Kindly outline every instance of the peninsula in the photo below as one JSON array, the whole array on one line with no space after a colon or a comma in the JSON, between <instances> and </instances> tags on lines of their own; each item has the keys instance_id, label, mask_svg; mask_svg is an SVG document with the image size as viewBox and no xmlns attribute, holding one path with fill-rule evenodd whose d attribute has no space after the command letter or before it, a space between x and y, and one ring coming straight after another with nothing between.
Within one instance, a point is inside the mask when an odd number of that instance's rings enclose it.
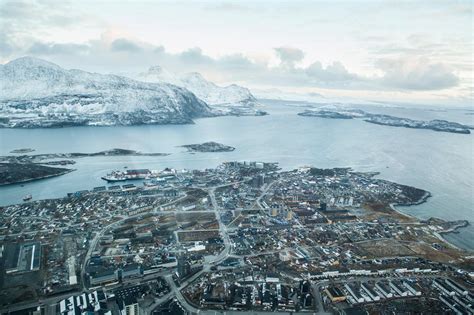
<instances>
[{"instance_id":1,"label":"peninsula","mask_svg":"<svg viewBox=\"0 0 474 315\"><path fill-rule=\"evenodd\" d=\"M60 168L52 167L31 163L22 164L18 163L0 163L0 186L12 184L21 183L63 175L74 170L72 169Z\"/></svg>"},{"instance_id":2,"label":"peninsula","mask_svg":"<svg viewBox=\"0 0 474 315\"><path fill-rule=\"evenodd\" d=\"M62 175L74 170L72 169L50 167L45 165L62 165L60 166L76 164L74 159L87 157L108 156L165 156L169 153L144 153L133 150L116 148L114 149L91 153L51 153L27 155L28 154L18 155L0 156L0 185L5 185L19 183Z\"/></svg>"},{"instance_id":3,"label":"peninsula","mask_svg":"<svg viewBox=\"0 0 474 315\"><path fill-rule=\"evenodd\" d=\"M115 148L113 149L98 152L88 153L50 153L29 155L11 156L0 156L0 162L17 163L29 163L52 164L73 164L70 160L56 161L44 162L53 159L74 159L86 157L109 156L166 156L170 153L145 153L133 150L127 149Z\"/></svg>"}]
</instances>

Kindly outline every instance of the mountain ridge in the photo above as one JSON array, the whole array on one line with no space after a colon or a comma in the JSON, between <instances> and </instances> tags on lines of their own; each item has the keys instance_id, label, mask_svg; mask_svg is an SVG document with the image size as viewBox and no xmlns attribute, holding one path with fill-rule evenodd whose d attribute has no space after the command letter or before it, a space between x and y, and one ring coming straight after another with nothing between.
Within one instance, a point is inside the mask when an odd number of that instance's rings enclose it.
<instances>
[{"instance_id":1,"label":"mountain ridge","mask_svg":"<svg viewBox=\"0 0 474 315\"><path fill-rule=\"evenodd\" d=\"M246 115L257 116L267 114L261 108L262 106L248 88L233 84L225 86L220 86L212 82L207 80L199 72L191 72L180 75L172 73L158 65L150 67L146 72L139 73L135 78L145 82L152 82L171 83L175 85L183 87L193 92L196 96L204 101L214 109L218 114L225 115Z\"/></svg>"},{"instance_id":2,"label":"mountain ridge","mask_svg":"<svg viewBox=\"0 0 474 315\"><path fill-rule=\"evenodd\" d=\"M207 104L185 88L166 83L154 83L137 81L126 77L108 74L99 74L76 69L67 70L53 63L41 59L30 57L22 57L0 66L0 127L53 127L87 125L105 126L110 125L163 124L173 124L192 123L194 118L209 117L217 115Z\"/></svg>"}]
</instances>

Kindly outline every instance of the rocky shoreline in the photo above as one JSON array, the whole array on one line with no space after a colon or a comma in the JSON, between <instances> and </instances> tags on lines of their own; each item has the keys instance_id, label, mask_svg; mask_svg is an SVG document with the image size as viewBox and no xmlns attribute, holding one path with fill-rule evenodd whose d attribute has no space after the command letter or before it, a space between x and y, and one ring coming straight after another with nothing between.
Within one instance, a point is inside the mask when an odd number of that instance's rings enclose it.
<instances>
[{"instance_id":1,"label":"rocky shoreline","mask_svg":"<svg viewBox=\"0 0 474 315\"><path fill-rule=\"evenodd\" d=\"M420 205L428 201L429 198L433 196L432 195L430 192L426 191L425 191L424 195L417 201L412 202L403 204L396 204L393 206L411 206ZM412 187L410 186L405 186L408 187ZM415 189L417 189L416 187Z\"/></svg>"},{"instance_id":2,"label":"rocky shoreline","mask_svg":"<svg viewBox=\"0 0 474 315\"><path fill-rule=\"evenodd\" d=\"M453 221L445 222L445 223L450 225L446 230L438 232L438 233L442 235L444 234L455 233L459 233L459 229L468 227L470 225L469 221L465 220L459 220L457 221Z\"/></svg>"},{"instance_id":3,"label":"rocky shoreline","mask_svg":"<svg viewBox=\"0 0 474 315\"><path fill-rule=\"evenodd\" d=\"M417 201L412 202L408 203L400 204L391 203L390 206L391 209L398 214L417 221L423 223L433 224L437 224L445 230L435 232L439 239L453 248L460 249L456 246L443 237L443 235L454 233L459 233L459 229L468 227L470 224L468 220L446 221L442 219L433 217L426 220L422 220L415 216L402 211L396 208L398 206L402 206L407 207L419 205L427 202L432 195L430 192L426 191L424 195Z\"/></svg>"},{"instance_id":4,"label":"rocky shoreline","mask_svg":"<svg viewBox=\"0 0 474 315\"><path fill-rule=\"evenodd\" d=\"M307 110L297 114L300 116L325 118L336 119L351 119L360 118L369 123L380 125L396 127L402 127L416 129L426 129L441 132L445 132L461 134L469 134L474 127L454 122L443 120L432 120L428 121L416 120L381 114L373 114L360 110L342 109L340 110Z\"/></svg>"},{"instance_id":5,"label":"rocky shoreline","mask_svg":"<svg viewBox=\"0 0 474 315\"><path fill-rule=\"evenodd\" d=\"M336 119L352 119L354 118L350 115L346 114L337 112L324 110L316 111L307 110L305 111L297 114L300 116L325 118Z\"/></svg>"},{"instance_id":6,"label":"rocky shoreline","mask_svg":"<svg viewBox=\"0 0 474 315\"><path fill-rule=\"evenodd\" d=\"M0 162L5 163L34 163L43 164L58 165L74 164L75 162L69 159L74 159L86 157L109 156L166 156L171 154L169 153L143 153L138 151L118 148L113 149L91 153L61 153L39 154L30 155L8 156L0 156ZM62 161L47 161L54 159L67 159Z\"/></svg>"},{"instance_id":7,"label":"rocky shoreline","mask_svg":"<svg viewBox=\"0 0 474 315\"><path fill-rule=\"evenodd\" d=\"M51 167L49 165L54 166L58 165L62 166L76 164L74 159L87 157L108 156L166 156L170 153L144 153L133 150L116 148L114 149L91 153L60 153L23 155L7 156L0 156L0 185L6 185L22 183L37 180L63 175L73 171L74 169Z\"/></svg>"},{"instance_id":8,"label":"rocky shoreline","mask_svg":"<svg viewBox=\"0 0 474 315\"><path fill-rule=\"evenodd\" d=\"M32 181L54 177L63 175L68 173L74 171L74 169L59 168L46 166L33 163L25 163L27 164L19 163L0 163L0 186L24 183Z\"/></svg>"},{"instance_id":9,"label":"rocky shoreline","mask_svg":"<svg viewBox=\"0 0 474 315\"><path fill-rule=\"evenodd\" d=\"M427 129L435 131L456 133L463 134L470 134L471 127L453 122L442 120L433 120L428 122L408 119L385 115L376 115L363 120L373 124L390 126L395 127L402 127L416 129Z\"/></svg>"}]
</instances>

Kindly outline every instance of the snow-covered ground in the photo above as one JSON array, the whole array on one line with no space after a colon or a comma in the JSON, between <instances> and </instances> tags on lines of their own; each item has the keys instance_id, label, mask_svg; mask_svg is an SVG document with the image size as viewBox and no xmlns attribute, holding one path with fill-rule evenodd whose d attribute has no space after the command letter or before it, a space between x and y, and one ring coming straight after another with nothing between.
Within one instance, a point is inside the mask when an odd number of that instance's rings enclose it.
<instances>
[{"instance_id":1,"label":"snow-covered ground","mask_svg":"<svg viewBox=\"0 0 474 315\"><path fill-rule=\"evenodd\" d=\"M74 69L70 70L64 69L57 65L37 58L23 57L0 66L0 127L43 127L81 125L121 125L146 124L191 123L193 118L223 115L265 115L260 105L248 89L235 85L221 87L204 79L200 74L194 73L178 76L165 71L159 67L153 67L147 72L136 75L134 79L116 75L92 73Z\"/></svg>"},{"instance_id":2,"label":"snow-covered ground","mask_svg":"<svg viewBox=\"0 0 474 315\"><path fill-rule=\"evenodd\" d=\"M234 84L226 86L219 86L214 83L207 80L200 74L196 72L188 73L180 75L172 73L159 66L153 66L146 71L135 76L135 79L147 82L170 83L187 89L195 94L199 98L204 101L219 114L248 115L262 115L265 113L260 109L262 105L258 103L256 99L247 88Z\"/></svg>"},{"instance_id":3,"label":"snow-covered ground","mask_svg":"<svg viewBox=\"0 0 474 315\"><path fill-rule=\"evenodd\" d=\"M209 106L185 88L166 83L147 83L120 76L91 73L79 70L66 70L52 63L37 58L23 57L10 62L0 67L0 125L7 127L32 127L74 125L97 125L167 123L189 123L194 118L215 115Z\"/></svg>"}]
</instances>

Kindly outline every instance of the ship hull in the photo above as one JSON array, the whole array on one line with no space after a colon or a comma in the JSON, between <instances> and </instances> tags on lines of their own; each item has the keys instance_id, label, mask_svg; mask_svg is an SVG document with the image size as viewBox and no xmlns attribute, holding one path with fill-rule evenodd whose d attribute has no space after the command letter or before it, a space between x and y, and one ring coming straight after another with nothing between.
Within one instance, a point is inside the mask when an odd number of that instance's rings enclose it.
<instances>
[{"instance_id":1,"label":"ship hull","mask_svg":"<svg viewBox=\"0 0 474 315\"><path fill-rule=\"evenodd\" d=\"M116 182L125 181L128 179L122 178L124 179L120 178L114 178L102 177L100 178L108 182Z\"/></svg>"}]
</instances>

